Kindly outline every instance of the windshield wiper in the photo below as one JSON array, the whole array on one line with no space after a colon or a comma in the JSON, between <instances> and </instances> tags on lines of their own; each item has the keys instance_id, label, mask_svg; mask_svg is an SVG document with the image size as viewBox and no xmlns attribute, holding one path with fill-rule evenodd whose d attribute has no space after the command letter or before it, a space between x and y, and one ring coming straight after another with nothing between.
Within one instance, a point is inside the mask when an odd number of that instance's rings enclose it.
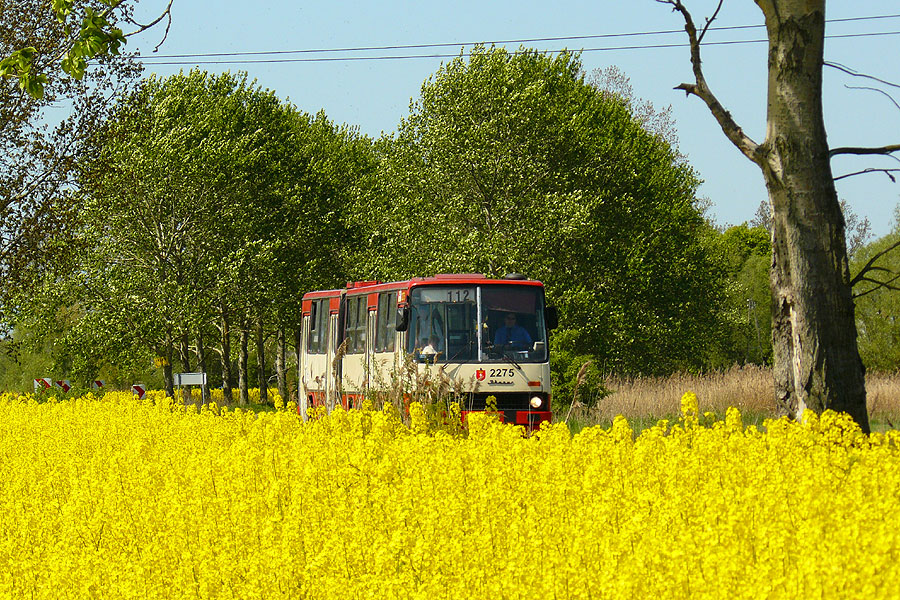
<instances>
[{"instance_id":1,"label":"windshield wiper","mask_svg":"<svg viewBox=\"0 0 900 600\"><path fill-rule=\"evenodd\" d=\"M457 357L465 351L467 350L472 351L472 345L473 344L469 343L458 350L453 356L448 358L446 362L454 362ZM468 358L460 362L461 364L471 362L475 359L472 358Z\"/></svg>"},{"instance_id":2,"label":"windshield wiper","mask_svg":"<svg viewBox=\"0 0 900 600\"><path fill-rule=\"evenodd\" d=\"M513 365L519 370L521 371L522 369L519 363L511 356L505 351L503 351L502 354L502 358L506 361Z\"/></svg>"}]
</instances>

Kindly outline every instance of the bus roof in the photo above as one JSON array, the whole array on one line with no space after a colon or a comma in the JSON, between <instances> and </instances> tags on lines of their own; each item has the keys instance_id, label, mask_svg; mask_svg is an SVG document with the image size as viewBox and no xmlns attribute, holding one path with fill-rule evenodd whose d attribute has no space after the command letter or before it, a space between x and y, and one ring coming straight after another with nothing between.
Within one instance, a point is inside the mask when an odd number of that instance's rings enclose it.
<instances>
[{"instance_id":1,"label":"bus roof","mask_svg":"<svg viewBox=\"0 0 900 600\"><path fill-rule=\"evenodd\" d=\"M344 294L349 295L365 294L404 289L426 285L483 285L510 284L532 286L543 286L540 281L525 278L521 276L508 276L504 278L490 278L482 274L470 273L463 273L459 274L438 274L427 277L416 277L406 280L390 282L371 281L349 282L344 289L323 290L308 292L303 296L303 300L310 300L336 297Z\"/></svg>"}]
</instances>

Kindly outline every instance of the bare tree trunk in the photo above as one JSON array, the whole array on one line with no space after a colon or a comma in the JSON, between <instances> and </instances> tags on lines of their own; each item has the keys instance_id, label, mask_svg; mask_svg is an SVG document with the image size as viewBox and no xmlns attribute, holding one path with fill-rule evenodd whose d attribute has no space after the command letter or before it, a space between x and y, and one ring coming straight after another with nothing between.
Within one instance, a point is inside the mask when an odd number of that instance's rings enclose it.
<instances>
[{"instance_id":1,"label":"bare tree trunk","mask_svg":"<svg viewBox=\"0 0 900 600\"><path fill-rule=\"evenodd\" d=\"M286 346L286 333L283 325L278 327L277 336L276 361L276 369L278 392L281 397L284 404L287 404L291 399L288 397L285 364Z\"/></svg>"},{"instance_id":2,"label":"bare tree trunk","mask_svg":"<svg viewBox=\"0 0 900 600\"><path fill-rule=\"evenodd\" d=\"M257 317L256 324L256 351L258 367L258 381L260 396L260 404L268 404L268 382L265 361L265 349L264 345L265 341L263 322L262 317Z\"/></svg>"},{"instance_id":3,"label":"bare tree trunk","mask_svg":"<svg viewBox=\"0 0 900 600\"><path fill-rule=\"evenodd\" d=\"M828 409L848 412L865 431L869 431L863 365L857 349L857 335L845 239L845 224L834 185L822 108L822 76L825 20L825 0L759 0L765 15L769 38L768 136L764 145L765 160L762 164L773 212L773 256L771 274L776 403L782 412L799 417L807 407L818 413Z\"/></svg>"},{"instance_id":4,"label":"bare tree trunk","mask_svg":"<svg viewBox=\"0 0 900 600\"><path fill-rule=\"evenodd\" d=\"M828 409L847 412L865 432L869 431L863 365L859 355L845 239L845 224L834 186L822 108L822 80L825 16L825 0L756 0L764 14L769 39L768 66L768 107L766 140L760 145L749 138L715 97L704 79L699 45L712 19L698 35L692 17L680 0L667 0L684 18L689 39L695 83L682 83L678 88L702 98L730 141L761 168L768 190L773 219L771 280L775 394L779 411L799 419L806 407L818 413Z\"/></svg>"},{"instance_id":5,"label":"bare tree trunk","mask_svg":"<svg viewBox=\"0 0 900 600\"><path fill-rule=\"evenodd\" d=\"M232 381L233 378L231 364L231 345L230 324L227 312L223 307L221 311L221 347L222 351L221 356L222 376L223 394L224 402L230 405L233 403Z\"/></svg>"},{"instance_id":6,"label":"bare tree trunk","mask_svg":"<svg viewBox=\"0 0 900 600\"><path fill-rule=\"evenodd\" d=\"M166 396L174 399L175 395L174 390L174 385L173 368L171 362L167 362L163 365L164 379L164 383L166 391Z\"/></svg>"},{"instance_id":7,"label":"bare tree trunk","mask_svg":"<svg viewBox=\"0 0 900 600\"><path fill-rule=\"evenodd\" d=\"M239 358L238 365L239 387L239 405L247 405L249 402L248 379L248 348L249 334L248 330L249 324L246 318L243 318L241 326L239 340Z\"/></svg>"},{"instance_id":8,"label":"bare tree trunk","mask_svg":"<svg viewBox=\"0 0 900 600\"><path fill-rule=\"evenodd\" d=\"M200 372L205 374L207 371L205 346L204 346L202 329L199 329L197 335L197 351L199 370ZM208 381L201 384L201 402L205 404L209 402L210 398Z\"/></svg>"},{"instance_id":9,"label":"bare tree trunk","mask_svg":"<svg viewBox=\"0 0 900 600\"><path fill-rule=\"evenodd\" d=\"M172 339L171 331L168 331L166 337L165 346L163 352L164 365L163 363L164 383L166 396L174 400L175 396L174 391L174 383L172 363L174 356L173 340Z\"/></svg>"},{"instance_id":10,"label":"bare tree trunk","mask_svg":"<svg viewBox=\"0 0 900 600\"><path fill-rule=\"evenodd\" d=\"M189 338L186 330L181 336L180 340L179 349L180 360L182 372L192 372L189 349ZM185 405L192 402L191 393L191 386L182 386L182 399Z\"/></svg>"}]
</instances>

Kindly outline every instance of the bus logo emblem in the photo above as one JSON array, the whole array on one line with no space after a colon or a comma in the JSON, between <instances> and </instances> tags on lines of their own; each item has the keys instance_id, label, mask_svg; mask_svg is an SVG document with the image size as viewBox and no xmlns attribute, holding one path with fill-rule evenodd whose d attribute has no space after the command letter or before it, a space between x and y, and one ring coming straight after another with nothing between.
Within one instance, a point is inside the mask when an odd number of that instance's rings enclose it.
<instances>
[{"instance_id":1,"label":"bus logo emblem","mask_svg":"<svg viewBox=\"0 0 900 600\"><path fill-rule=\"evenodd\" d=\"M476 372L476 378L478 381L482 381L486 378L486 373L484 369L478 369Z\"/></svg>"}]
</instances>

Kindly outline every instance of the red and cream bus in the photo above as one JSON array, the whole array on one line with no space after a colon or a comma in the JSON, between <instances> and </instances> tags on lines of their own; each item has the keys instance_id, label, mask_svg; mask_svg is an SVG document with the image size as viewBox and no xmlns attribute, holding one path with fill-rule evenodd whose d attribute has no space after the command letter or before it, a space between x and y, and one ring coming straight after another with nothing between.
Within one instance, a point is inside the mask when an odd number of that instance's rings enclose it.
<instances>
[{"instance_id":1,"label":"red and cream bus","mask_svg":"<svg viewBox=\"0 0 900 600\"><path fill-rule=\"evenodd\" d=\"M381 374L383 380L410 359L419 370L438 369L465 393L458 399L463 411L484 410L488 396L495 396L502 420L532 428L551 419L548 331L556 326L556 309L546 306L543 284L514 274L498 280L475 274L445 274L390 283L374 281L352 282L343 289L309 292L302 299L302 340L299 372L301 390L299 412L305 419L308 407L326 405L330 411L337 403L348 409L359 403Z\"/></svg>"}]
</instances>

